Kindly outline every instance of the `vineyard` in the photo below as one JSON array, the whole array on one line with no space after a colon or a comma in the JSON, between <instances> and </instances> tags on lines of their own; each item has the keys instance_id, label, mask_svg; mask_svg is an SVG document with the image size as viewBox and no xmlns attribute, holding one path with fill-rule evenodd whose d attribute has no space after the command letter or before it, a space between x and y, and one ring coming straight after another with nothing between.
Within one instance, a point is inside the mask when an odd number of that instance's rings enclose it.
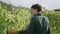
<instances>
[{"instance_id":1,"label":"vineyard","mask_svg":"<svg viewBox=\"0 0 60 34\"><path fill-rule=\"evenodd\" d=\"M30 14L30 10L26 8L22 7L23 8L20 8L10 5L5 4L1 2L0 3L0 34L7 34L5 33L11 29L14 29L22 31L22 30L26 30L29 24L31 16L33 15ZM42 11L42 14L46 16L46 18L47 16L50 22L51 32L51 34L60 34L60 11L48 10L44 10L46 11ZM8 7L9 5L10 7L11 8ZM8 9L7 10L7 8L8 8Z\"/></svg>"}]
</instances>

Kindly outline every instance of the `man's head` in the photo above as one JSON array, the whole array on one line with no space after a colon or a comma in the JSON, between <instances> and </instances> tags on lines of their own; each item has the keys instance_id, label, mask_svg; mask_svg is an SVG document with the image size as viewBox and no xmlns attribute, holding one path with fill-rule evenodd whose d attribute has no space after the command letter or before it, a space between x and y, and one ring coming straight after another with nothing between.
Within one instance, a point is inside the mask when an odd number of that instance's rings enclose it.
<instances>
[{"instance_id":1,"label":"man's head","mask_svg":"<svg viewBox=\"0 0 60 34\"><path fill-rule=\"evenodd\" d=\"M42 11L42 6L38 4L35 4L31 6L31 11L32 15L34 15Z\"/></svg>"}]
</instances>

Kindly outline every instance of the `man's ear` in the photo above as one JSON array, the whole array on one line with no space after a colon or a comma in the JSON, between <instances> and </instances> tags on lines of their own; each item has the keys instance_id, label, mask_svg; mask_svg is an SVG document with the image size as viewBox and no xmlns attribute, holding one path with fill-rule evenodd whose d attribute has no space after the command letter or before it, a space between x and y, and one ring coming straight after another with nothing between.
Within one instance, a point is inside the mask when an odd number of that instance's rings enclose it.
<instances>
[{"instance_id":1,"label":"man's ear","mask_svg":"<svg viewBox=\"0 0 60 34\"><path fill-rule=\"evenodd\" d=\"M37 11L37 9L34 10Z\"/></svg>"}]
</instances>

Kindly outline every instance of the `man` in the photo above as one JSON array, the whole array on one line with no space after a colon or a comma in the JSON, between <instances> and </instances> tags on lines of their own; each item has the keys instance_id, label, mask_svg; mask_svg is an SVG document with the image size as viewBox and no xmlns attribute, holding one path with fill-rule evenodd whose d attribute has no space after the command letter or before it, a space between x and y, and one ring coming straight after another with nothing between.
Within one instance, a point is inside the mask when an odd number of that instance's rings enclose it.
<instances>
[{"instance_id":1,"label":"man","mask_svg":"<svg viewBox=\"0 0 60 34\"><path fill-rule=\"evenodd\" d=\"M30 24L28 28L27 29L27 30L23 31L19 31L18 30L19 34L31 34L29 33L34 34L50 34L50 27L48 18L46 17L41 14L42 8L42 6L38 4L33 4L35 5L32 5L31 9L31 13L33 16L31 18ZM15 32L17 31L12 30Z\"/></svg>"}]
</instances>

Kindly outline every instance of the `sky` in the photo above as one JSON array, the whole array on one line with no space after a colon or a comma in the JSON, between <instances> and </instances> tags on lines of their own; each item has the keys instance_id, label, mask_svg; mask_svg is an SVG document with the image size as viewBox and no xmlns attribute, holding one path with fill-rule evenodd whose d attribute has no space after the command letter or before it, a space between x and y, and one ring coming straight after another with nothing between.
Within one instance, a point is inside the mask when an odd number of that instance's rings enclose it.
<instances>
[{"instance_id":1,"label":"sky","mask_svg":"<svg viewBox=\"0 0 60 34\"><path fill-rule=\"evenodd\" d=\"M60 0L0 0L1 1L8 3L10 2L10 4L13 4L15 6L19 6L26 7L30 8L33 4L37 4L37 3L41 5L47 9L60 9Z\"/></svg>"}]
</instances>

